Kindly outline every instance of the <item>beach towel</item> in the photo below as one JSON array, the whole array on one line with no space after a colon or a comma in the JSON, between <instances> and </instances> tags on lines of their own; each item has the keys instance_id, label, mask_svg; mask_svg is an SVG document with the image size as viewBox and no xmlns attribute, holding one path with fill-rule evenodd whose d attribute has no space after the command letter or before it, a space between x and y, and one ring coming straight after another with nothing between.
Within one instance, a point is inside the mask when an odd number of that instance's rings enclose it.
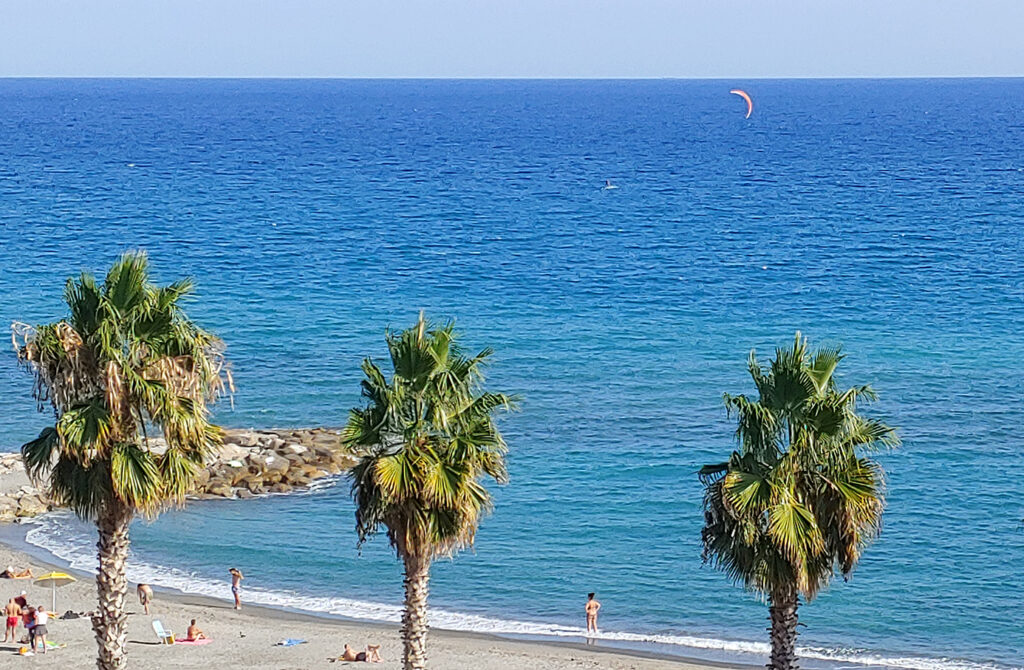
<instances>
[{"instance_id":1,"label":"beach towel","mask_svg":"<svg viewBox=\"0 0 1024 670\"><path fill-rule=\"evenodd\" d=\"M300 639L287 638L280 641L276 643L276 646L290 647L305 643L306 643L306 640Z\"/></svg>"},{"instance_id":2,"label":"beach towel","mask_svg":"<svg viewBox=\"0 0 1024 670\"><path fill-rule=\"evenodd\" d=\"M212 642L214 640L207 638L195 640L176 640L174 644L176 645L197 646L201 646Z\"/></svg>"}]
</instances>

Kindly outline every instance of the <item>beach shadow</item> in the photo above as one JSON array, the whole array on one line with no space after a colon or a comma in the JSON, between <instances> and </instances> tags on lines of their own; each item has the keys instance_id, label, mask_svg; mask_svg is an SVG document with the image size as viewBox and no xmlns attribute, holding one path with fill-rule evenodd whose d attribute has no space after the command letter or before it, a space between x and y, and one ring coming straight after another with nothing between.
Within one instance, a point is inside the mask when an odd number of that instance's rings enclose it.
<instances>
[{"instance_id":1,"label":"beach shadow","mask_svg":"<svg viewBox=\"0 0 1024 670\"><path fill-rule=\"evenodd\" d=\"M161 642L152 642L133 640L128 640L127 644L143 645L148 646L172 646L170 645L166 645Z\"/></svg>"},{"instance_id":2,"label":"beach shadow","mask_svg":"<svg viewBox=\"0 0 1024 670\"><path fill-rule=\"evenodd\" d=\"M234 610L234 605L229 602L225 602L209 600L198 600L194 601L187 598L181 598L178 602L179 604L198 608L228 610Z\"/></svg>"}]
</instances>

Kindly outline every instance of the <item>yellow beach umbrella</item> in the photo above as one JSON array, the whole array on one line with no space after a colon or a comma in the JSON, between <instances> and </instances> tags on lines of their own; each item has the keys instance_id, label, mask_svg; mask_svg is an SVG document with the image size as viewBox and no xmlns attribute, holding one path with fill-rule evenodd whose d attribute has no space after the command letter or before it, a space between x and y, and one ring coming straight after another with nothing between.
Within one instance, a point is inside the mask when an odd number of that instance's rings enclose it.
<instances>
[{"instance_id":1,"label":"yellow beach umbrella","mask_svg":"<svg viewBox=\"0 0 1024 670\"><path fill-rule=\"evenodd\" d=\"M56 615L56 588L60 586L64 586L77 580L70 575L62 572L49 572L37 578L34 583L39 586L49 586L52 590L52 605L51 612Z\"/></svg>"}]
</instances>

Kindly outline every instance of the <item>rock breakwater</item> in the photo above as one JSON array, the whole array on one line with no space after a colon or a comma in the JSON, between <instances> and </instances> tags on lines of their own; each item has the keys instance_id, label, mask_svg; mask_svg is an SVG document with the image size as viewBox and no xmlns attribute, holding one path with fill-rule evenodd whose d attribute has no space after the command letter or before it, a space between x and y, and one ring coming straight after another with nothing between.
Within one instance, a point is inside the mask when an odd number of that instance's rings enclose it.
<instances>
[{"instance_id":1,"label":"rock breakwater","mask_svg":"<svg viewBox=\"0 0 1024 670\"><path fill-rule=\"evenodd\" d=\"M315 481L339 474L353 466L357 460L342 446L339 431L323 428L305 429L227 430L223 445L209 458L205 467L198 472L190 499L243 499L271 493L287 493L297 489L305 489ZM27 476L20 453L0 454L0 523L38 515L54 509L55 505ZM154 451L164 448L160 440L150 440Z\"/></svg>"}]
</instances>

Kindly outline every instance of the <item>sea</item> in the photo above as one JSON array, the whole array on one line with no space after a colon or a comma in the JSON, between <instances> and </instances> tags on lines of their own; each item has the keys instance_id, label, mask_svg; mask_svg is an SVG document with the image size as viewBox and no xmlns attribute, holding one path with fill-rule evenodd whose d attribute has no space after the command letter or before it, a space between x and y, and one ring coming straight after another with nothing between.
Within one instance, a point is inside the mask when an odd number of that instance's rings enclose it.
<instances>
[{"instance_id":1,"label":"sea","mask_svg":"<svg viewBox=\"0 0 1024 670\"><path fill-rule=\"evenodd\" d=\"M82 270L100 273L125 249L145 249L160 282L193 275L198 285L188 313L226 341L238 392L216 409L216 421L230 427L340 426L359 401L360 361L386 359L384 332L412 325L420 310L439 323L453 318L468 348L494 347L487 387L522 396L521 410L500 419L509 444L510 484L494 488L495 510L481 525L475 549L434 565L431 596L433 626L552 640L581 640L586 593L602 601L600 646L624 646L697 658L763 665L767 656L767 606L701 560L701 465L725 459L736 444L721 394L755 392L745 366L751 349L764 360L800 332L814 345L843 344L841 384L872 384L881 398L863 410L897 427L904 446L877 454L889 477L884 527L848 583L841 579L801 609L800 654L817 666L974 670L1024 667L1024 585L1024 205L1024 80L118 80L6 79L0 86L0 322L58 320L64 280ZM245 571L248 601L351 618L396 621L401 608L401 569L383 536L357 550L349 486L342 477L302 494L195 503L133 527L131 579L228 598L227 567ZM51 420L31 399L31 381L10 350L0 356L0 449L15 450ZM27 540L77 569L95 567L93 529L59 513L31 527ZM754 113L734 94L734 87L750 93Z\"/></svg>"}]
</instances>

